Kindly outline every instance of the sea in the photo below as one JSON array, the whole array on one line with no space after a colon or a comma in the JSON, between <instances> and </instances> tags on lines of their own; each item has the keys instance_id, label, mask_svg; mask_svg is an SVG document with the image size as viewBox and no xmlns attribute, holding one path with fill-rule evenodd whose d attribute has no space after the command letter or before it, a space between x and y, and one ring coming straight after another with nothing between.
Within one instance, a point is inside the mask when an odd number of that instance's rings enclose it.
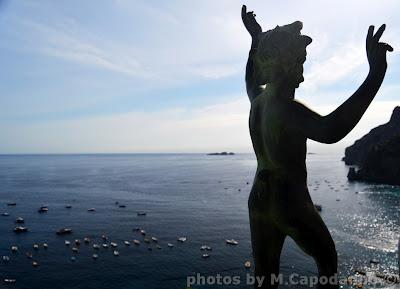
<instances>
[{"instance_id":1,"label":"sea","mask_svg":"<svg viewBox=\"0 0 400 289\"><path fill-rule=\"evenodd\" d=\"M251 277L254 271L251 246L247 201L256 168L255 154L238 154L231 156L211 156L204 154L66 154L62 155L0 155L0 214L8 213L8 217L0 215L0 256L9 256L9 261L0 259L0 288L39 289L153 289L186 288L253 288ZM400 233L400 187L347 181L348 168L341 160L343 152L334 152L311 153L307 154L308 186L314 203L322 205L321 216L327 225L336 244L339 264L339 277L348 283L342 283L341 288L352 288L360 282L358 272L393 274L398 273L398 244ZM281 256L281 272L285 280L292 279L279 288L310 288L310 284L298 284L302 276L314 277L318 271L313 259L301 251L291 238L287 238ZM13 232L18 217L22 217L29 232L17 234ZM94 249L91 245L116 242L118 247ZM71 235L57 235L56 231L65 227L73 230ZM396 288L385 283L372 286L384 288ZM45 205L49 212L39 213L37 209ZM228 245L226 239L235 239L238 245ZM211 251L200 250L201 246L211 246ZM18 246L18 252L11 252L11 246ZM85 237L90 238L89 245L82 242ZM186 237L185 243L176 240L180 237ZM81 245L75 245L75 239L81 240ZM133 244L134 239L140 240L140 245ZM16 282L4 283L5 278ZM93 253L99 255L96 260L92 258ZM243 266L248 260L251 268ZM151 241L150 237L156 237L158 242ZM145 237L138 230L146 230ZM65 246L65 240L69 240L71 245ZM43 243L48 244L48 249L43 249ZM79 252L73 252L71 247L76 247ZM109 237L105 242L102 235ZM144 243L146 237L151 243ZM147 215L137 215L143 211ZM363 288L373 288L366 284ZM119 256L113 254L118 250ZM35 261L38 266L31 265Z\"/></svg>"}]
</instances>

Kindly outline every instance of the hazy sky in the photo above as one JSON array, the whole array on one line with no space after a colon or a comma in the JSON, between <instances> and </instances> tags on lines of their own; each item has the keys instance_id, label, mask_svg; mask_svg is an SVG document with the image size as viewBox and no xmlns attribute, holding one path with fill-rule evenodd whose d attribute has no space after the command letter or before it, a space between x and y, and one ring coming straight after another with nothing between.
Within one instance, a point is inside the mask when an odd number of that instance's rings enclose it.
<instances>
[{"instance_id":1,"label":"hazy sky","mask_svg":"<svg viewBox=\"0 0 400 289\"><path fill-rule=\"evenodd\" d=\"M252 150L247 123L249 104L245 91L244 74L250 39L241 23L240 12L243 3L256 12L257 18L264 30L299 20L304 22L303 33L312 37L305 66L305 81L296 93L296 97L321 114L329 113L355 91L369 72L365 50L365 37L369 24L388 24L383 39L391 44L396 50L389 55L389 68L383 85L362 123L338 145L349 144L375 126L388 120L394 106L400 104L400 32L400 1L265 1L208 0L154 1L147 0L39 1L0 1L0 153L145 152L203 152L225 150L245 152Z\"/></svg>"}]
</instances>

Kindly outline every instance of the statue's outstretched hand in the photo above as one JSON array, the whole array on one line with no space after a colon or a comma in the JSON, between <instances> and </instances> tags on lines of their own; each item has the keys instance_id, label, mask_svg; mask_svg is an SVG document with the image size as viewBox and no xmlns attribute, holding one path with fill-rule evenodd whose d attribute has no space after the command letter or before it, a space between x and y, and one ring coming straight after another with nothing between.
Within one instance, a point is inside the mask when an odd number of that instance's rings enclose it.
<instances>
[{"instance_id":1,"label":"statue's outstretched hand","mask_svg":"<svg viewBox=\"0 0 400 289\"><path fill-rule=\"evenodd\" d=\"M263 31L261 27L257 22L255 18L256 15L251 11L247 13L247 9L246 5L243 5L241 14L244 25L251 36L253 41L254 42L258 43L259 34Z\"/></svg>"},{"instance_id":2,"label":"statue's outstretched hand","mask_svg":"<svg viewBox=\"0 0 400 289\"><path fill-rule=\"evenodd\" d=\"M371 72L378 73L385 73L387 68L386 53L388 51L390 52L394 50L388 43L379 42L380 38L385 30L386 26L384 23L377 31L374 36L374 26L371 25L369 28L366 40L366 46L367 56Z\"/></svg>"}]
</instances>

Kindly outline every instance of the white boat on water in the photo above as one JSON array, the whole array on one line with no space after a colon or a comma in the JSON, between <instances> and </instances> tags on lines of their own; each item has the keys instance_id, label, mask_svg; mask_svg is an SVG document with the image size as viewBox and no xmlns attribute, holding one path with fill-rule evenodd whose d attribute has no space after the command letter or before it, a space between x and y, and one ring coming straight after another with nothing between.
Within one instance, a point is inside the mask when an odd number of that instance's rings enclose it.
<instances>
[{"instance_id":1,"label":"white boat on water","mask_svg":"<svg viewBox=\"0 0 400 289\"><path fill-rule=\"evenodd\" d=\"M10 261L10 257L8 256L2 256L3 263L4 261L6 263Z\"/></svg>"},{"instance_id":2,"label":"white boat on water","mask_svg":"<svg viewBox=\"0 0 400 289\"><path fill-rule=\"evenodd\" d=\"M174 245L170 243L169 243L166 245L170 248L174 247Z\"/></svg>"},{"instance_id":3,"label":"white boat on water","mask_svg":"<svg viewBox=\"0 0 400 289\"><path fill-rule=\"evenodd\" d=\"M185 237L178 237L177 241L178 240L179 242L183 242L182 243L187 241L187 238Z\"/></svg>"},{"instance_id":4,"label":"white boat on water","mask_svg":"<svg viewBox=\"0 0 400 289\"><path fill-rule=\"evenodd\" d=\"M133 243L136 245L140 245L140 241L135 239L134 241L133 239Z\"/></svg>"},{"instance_id":5,"label":"white boat on water","mask_svg":"<svg viewBox=\"0 0 400 289\"><path fill-rule=\"evenodd\" d=\"M67 247L68 246L71 244L70 241L66 240L65 239L64 243Z\"/></svg>"},{"instance_id":6,"label":"white boat on water","mask_svg":"<svg viewBox=\"0 0 400 289\"><path fill-rule=\"evenodd\" d=\"M11 246L11 251L13 252L17 252L18 251L18 247L16 246Z\"/></svg>"},{"instance_id":7,"label":"white boat on water","mask_svg":"<svg viewBox=\"0 0 400 289\"><path fill-rule=\"evenodd\" d=\"M93 249L97 250L101 248L100 247L98 244L93 244Z\"/></svg>"},{"instance_id":8,"label":"white boat on water","mask_svg":"<svg viewBox=\"0 0 400 289\"><path fill-rule=\"evenodd\" d=\"M104 248L108 248L109 247L108 244L104 243L105 244L102 244L103 249Z\"/></svg>"},{"instance_id":9,"label":"white boat on water","mask_svg":"<svg viewBox=\"0 0 400 289\"><path fill-rule=\"evenodd\" d=\"M110 245L115 248L118 247L117 243L113 242L110 242Z\"/></svg>"},{"instance_id":10,"label":"white boat on water","mask_svg":"<svg viewBox=\"0 0 400 289\"><path fill-rule=\"evenodd\" d=\"M116 250L114 250L113 253L114 256L119 256L119 252Z\"/></svg>"},{"instance_id":11,"label":"white boat on water","mask_svg":"<svg viewBox=\"0 0 400 289\"><path fill-rule=\"evenodd\" d=\"M124 243L126 246L130 246L130 242L128 241L124 241Z\"/></svg>"},{"instance_id":12,"label":"white boat on water","mask_svg":"<svg viewBox=\"0 0 400 289\"><path fill-rule=\"evenodd\" d=\"M153 242L157 243L158 241L159 240L155 237L153 237L151 238Z\"/></svg>"},{"instance_id":13,"label":"white boat on water","mask_svg":"<svg viewBox=\"0 0 400 289\"><path fill-rule=\"evenodd\" d=\"M17 223L21 223L19 224L24 223L24 219L22 217L18 217L15 222Z\"/></svg>"},{"instance_id":14,"label":"white boat on water","mask_svg":"<svg viewBox=\"0 0 400 289\"><path fill-rule=\"evenodd\" d=\"M206 245L202 245L200 248L200 250L205 251L210 251L213 249L211 247Z\"/></svg>"},{"instance_id":15,"label":"white boat on water","mask_svg":"<svg viewBox=\"0 0 400 289\"><path fill-rule=\"evenodd\" d=\"M92 257L93 259L97 259L98 257L98 255L97 254L93 254Z\"/></svg>"},{"instance_id":16,"label":"white boat on water","mask_svg":"<svg viewBox=\"0 0 400 289\"><path fill-rule=\"evenodd\" d=\"M238 245L238 242L236 240L232 239L227 239L225 240L227 244L232 245Z\"/></svg>"}]
</instances>

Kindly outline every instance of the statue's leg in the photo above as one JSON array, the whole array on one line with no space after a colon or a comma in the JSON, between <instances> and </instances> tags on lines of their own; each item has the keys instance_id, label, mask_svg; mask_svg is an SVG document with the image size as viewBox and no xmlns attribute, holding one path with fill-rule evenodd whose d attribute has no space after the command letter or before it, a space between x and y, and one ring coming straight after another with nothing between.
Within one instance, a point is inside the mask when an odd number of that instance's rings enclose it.
<instances>
[{"instance_id":1,"label":"statue's leg","mask_svg":"<svg viewBox=\"0 0 400 289\"><path fill-rule=\"evenodd\" d=\"M320 216L314 208L312 208L303 210L294 218L293 225L288 235L294 239L295 241L303 250L305 252L313 257L317 264L319 277L334 279L337 274L337 254L334 242L325 224ZM339 288L338 284L330 284L328 281L328 284L318 284L317 288Z\"/></svg>"},{"instance_id":2,"label":"statue's leg","mask_svg":"<svg viewBox=\"0 0 400 289\"><path fill-rule=\"evenodd\" d=\"M258 287L257 281L254 285L255 288L265 288L272 289L278 287L280 258L281 252L285 237L285 235L262 214L258 213L257 210L253 210L249 207L250 218L251 238L252 242L253 256L255 264L255 277L260 278L257 280L262 280L262 286Z\"/></svg>"}]
</instances>

